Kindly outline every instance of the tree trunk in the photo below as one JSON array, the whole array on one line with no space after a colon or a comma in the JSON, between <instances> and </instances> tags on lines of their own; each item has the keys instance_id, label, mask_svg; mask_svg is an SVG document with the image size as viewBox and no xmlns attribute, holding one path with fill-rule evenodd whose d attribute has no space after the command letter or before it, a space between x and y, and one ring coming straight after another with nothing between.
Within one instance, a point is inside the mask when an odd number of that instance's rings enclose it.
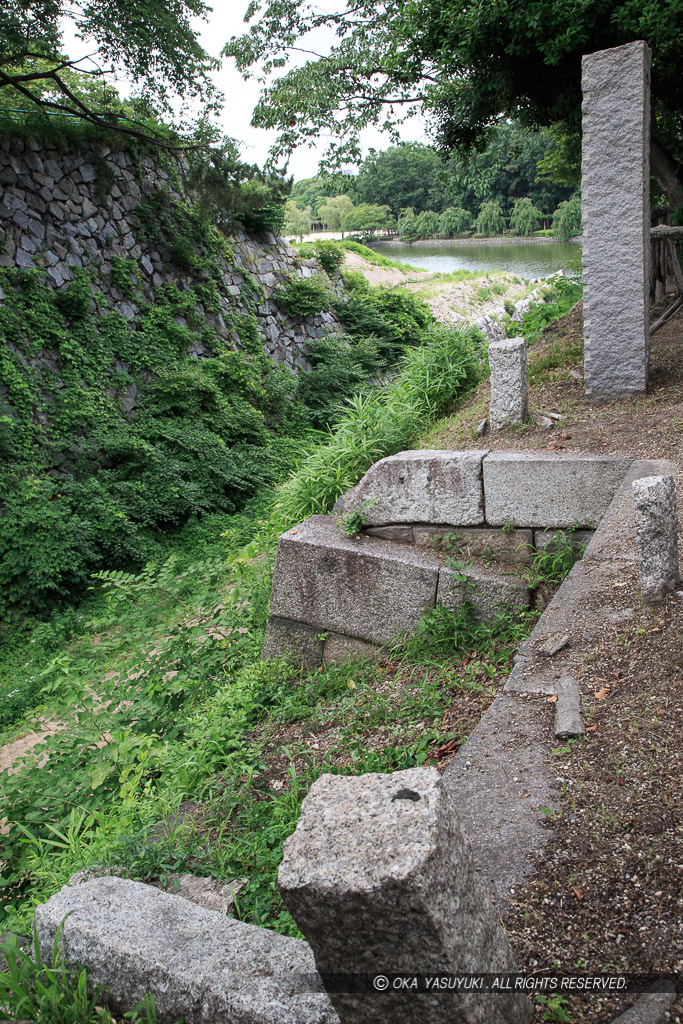
<instances>
[{"instance_id":1,"label":"tree trunk","mask_svg":"<svg viewBox=\"0 0 683 1024\"><path fill-rule=\"evenodd\" d=\"M673 206L677 206L683 203L683 168L680 163L672 159L669 154L656 142L652 139L650 149L651 173L657 180L669 202Z\"/></svg>"}]
</instances>

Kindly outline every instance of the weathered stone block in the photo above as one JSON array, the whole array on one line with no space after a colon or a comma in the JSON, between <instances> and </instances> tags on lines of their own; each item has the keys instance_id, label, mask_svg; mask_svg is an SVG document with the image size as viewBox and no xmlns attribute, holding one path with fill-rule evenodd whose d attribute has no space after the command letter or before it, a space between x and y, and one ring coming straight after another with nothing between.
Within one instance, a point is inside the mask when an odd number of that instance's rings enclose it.
<instances>
[{"instance_id":1,"label":"weathered stone block","mask_svg":"<svg viewBox=\"0 0 683 1024\"><path fill-rule=\"evenodd\" d=\"M134 881L104 877L72 887L67 886L36 910L35 920L42 949L50 949L61 924L60 947L68 963L86 966L89 984L106 986L108 1003L117 1014L133 1010L148 992L154 994L159 1024L173 1024L182 1016L187 1024L317 1024L337 1024L337 1015L316 981L314 959L307 944L194 905L183 898Z\"/></svg>"},{"instance_id":2,"label":"weathered stone block","mask_svg":"<svg viewBox=\"0 0 683 1024\"><path fill-rule=\"evenodd\" d=\"M348 777L325 775L315 782L304 802L296 831L285 843L278 879L279 888L298 925L311 944L320 974L382 975L397 972L491 972L515 970L510 946L474 867L469 843L459 824L455 806L435 768ZM530 1019L526 996L514 995L389 991L350 993L329 992L343 1024L409 1024L443 1024L444 1020L456 1024L519 1024Z\"/></svg>"},{"instance_id":3,"label":"weathered stone block","mask_svg":"<svg viewBox=\"0 0 683 1024\"><path fill-rule=\"evenodd\" d=\"M481 467L486 451L449 451L425 450L403 452L381 460L374 464L359 483L340 499L337 507L344 512L357 509L365 502L371 503L364 512L365 522L372 527L397 523L432 523L467 525L475 525L484 523Z\"/></svg>"},{"instance_id":4,"label":"weathered stone block","mask_svg":"<svg viewBox=\"0 0 683 1024\"><path fill-rule=\"evenodd\" d=\"M394 525L393 526L375 527L369 527L364 531L368 536L399 543L414 543L413 530L411 526Z\"/></svg>"},{"instance_id":5,"label":"weathered stone block","mask_svg":"<svg viewBox=\"0 0 683 1024\"><path fill-rule=\"evenodd\" d=\"M635 509L635 519L639 561L641 595L644 605L654 606L677 587L680 578L678 551L678 524L675 480L673 476L649 476L634 481L632 485Z\"/></svg>"},{"instance_id":6,"label":"weathered stone block","mask_svg":"<svg viewBox=\"0 0 683 1024\"><path fill-rule=\"evenodd\" d=\"M483 469L486 516L491 525L504 525L507 521L523 527L595 527L603 516L629 465L629 460L616 457L585 455L560 456L549 452L499 452L485 458Z\"/></svg>"},{"instance_id":7,"label":"weathered stone block","mask_svg":"<svg viewBox=\"0 0 683 1024\"><path fill-rule=\"evenodd\" d=\"M444 566L440 572L437 599L447 607L458 607L466 600L472 603L475 621L489 622L502 612L509 610L515 613L527 609L530 604L530 594L527 585L521 580L512 576L505 577L499 573L487 572L469 565L460 572ZM466 582L459 579L462 575L466 575Z\"/></svg>"},{"instance_id":8,"label":"weathered stone block","mask_svg":"<svg viewBox=\"0 0 683 1024\"><path fill-rule=\"evenodd\" d=\"M449 554L466 559L475 558L489 559L506 564L529 564L534 553L532 530L513 530L507 533L499 529L420 526L413 527L414 542L416 546L448 551Z\"/></svg>"},{"instance_id":9,"label":"weathered stone block","mask_svg":"<svg viewBox=\"0 0 683 1024\"><path fill-rule=\"evenodd\" d=\"M270 614L306 623L320 631L330 631L378 643L390 643L400 634L414 629L426 609L435 603L439 564L436 554L363 536L353 540L342 535L333 517L317 515L280 537L274 573Z\"/></svg>"},{"instance_id":10,"label":"weathered stone block","mask_svg":"<svg viewBox=\"0 0 683 1024\"><path fill-rule=\"evenodd\" d=\"M594 401L608 401L624 395L645 392L648 378L649 348L649 321L650 75L651 52L645 42L638 41L583 56L583 88L582 175L584 362L586 395Z\"/></svg>"},{"instance_id":11,"label":"weathered stone block","mask_svg":"<svg viewBox=\"0 0 683 1024\"><path fill-rule=\"evenodd\" d=\"M320 637L320 631L304 623L277 616L270 615L261 655L262 659L288 657L297 664L308 667L317 667L322 663L323 641Z\"/></svg>"},{"instance_id":12,"label":"weathered stone block","mask_svg":"<svg viewBox=\"0 0 683 1024\"><path fill-rule=\"evenodd\" d=\"M380 660L384 652L382 648L376 645L360 639L335 633L328 633L325 639L323 651L323 660L325 664L347 661L364 659L372 661Z\"/></svg>"},{"instance_id":13,"label":"weathered stone block","mask_svg":"<svg viewBox=\"0 0 683 1024\"><path fill-rule=\"evenodd\" d=\"M528 414L528 374L526 341L521 337L491 342L489 346L490 386L490 425L492 430L499 430L507 426L525 422Z\"/></svg>"}]
</instances>

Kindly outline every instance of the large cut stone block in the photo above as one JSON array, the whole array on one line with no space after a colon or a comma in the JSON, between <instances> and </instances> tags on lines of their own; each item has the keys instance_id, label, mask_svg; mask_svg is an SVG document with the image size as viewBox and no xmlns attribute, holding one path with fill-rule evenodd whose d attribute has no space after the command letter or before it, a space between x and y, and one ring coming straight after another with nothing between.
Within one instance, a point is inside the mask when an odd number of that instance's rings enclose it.
<instances>
[{"instance_id":1,"label":"large cut stone block","mask_svg":"<svg viewBox=\"0 0 683 1024\"><path fill-rule=\"evenodd\" d=\"M345 636L331 632L326 635L323 654L324 664L328 664L347 661L364 660L377 661L384 655L384 649L379 646L357 638Z\"/></svg>"},{"instance_id":2,"label":"large cut stone block","mask_svg":"<svg viewBox=\"0 0 683 1024\"><path fill-rule=\"evenodd\" d=\"M528 375L526 342L523 337L519 337L490 342L488 355L490 370L490 411L489 416L491 429L495 431L510 425L525 423L528 413Z\"/></svg>"},{"instance_id":3,"label":"large cut stone block","mask_svg":"<svg viewBox=\"0 0 683 1024\"><path fill-rule=\"evenodd\" d=\"M90 984L104 986L108 991L107 1002L117 1014L133 1010L148 992L154 994L159 1024L174 1024L182 1016L187 1024L335 1024L339 1019L318 981L316 990L315 963L307 943L232 919L215 911L196 906L185 899L141 883L108 876L63 889L36 910L35 920L42 949L49 950L61 924L60 946L67 963L85 966Z\"/></svg>"},{"instance_id":4,"label":"large cut stone block","mask_svg":"<svg viewBox=\"0 0 683 1024\"><path fill-rule=\"evenodd\" d=\"M280 537L274 573L270 610L271 615L304 622L320 631L331 631L380 644L392 642L400 633L413 631L425 610L435 603L439 565L437 556L430 552L362 536L353 539L343 536L333 517L317 515Z\"/></svg>"},{"instance_id":5,"label":"large cut stone block","mask_svg":"<svg viewBox=\"0 0 683 1024\"><path fill-rule=\"evenodd\" d=\"M486 457L483 469L486 514L489 524L503 526L507 521L525 527L595 527L607 509L629 466L629 460L616 457L585 455L560 456L547 452L499 452Z\"/></svg>"},{"instance_id":6,"label":"large cut stone block","mask_svg":"<svg viewBox=\"0 0 683 1024\"><path fill-rule=\"evenodd\" d=\"M645 392L648 378L649 347L650 101L650 50L643 40L583 56L583 87L582 176L584 358L586 394L594 401L608 401L625 395Z\"/></svg>"},{"instance_id":7,"label":"large cut stone block","mask_svg":"<svg viewBox=\"0 0 683 1024\"><path fill-rule=\"evenodd\" d=\"M383 459L374 464L358 484L343 496L337 507L342 511L357 510L364 502L369 503L363 512L366 523L371 527L395 523L433 523L463 525L476 525L484 522L481 468L486 451L456 451L424 450L403 452Z\"/></svg>"},{"instance_id":8,"label":"large cut stone block","mask_svg":"<svg viewBox=\"0 0 683 1024\"><path fill-rule=\"evenodd\" d=\"M464 559L480 558L508 564L529 564L534 554L532 530L518 530L504 531L500 529L480 528L461 528L420 525L413 528L415 546L445 551L452 556Z\"/></svg>"},{"instance_id":9,"label":"large cut stone block","mask_svg":"<svg viewBox=\"0 0 683 1024\"><path fill-rule=\"evenodd\" d=\"M504 612L509 611L515 613L527 609L530 604L530 594L527 585L521 580L512 576L504 576L499 573L487 572L470 566L459 572L444 566L440 572L437 600L449 607L459 607L466 599L473 607L473 614L475 621L488 622ZM462 575L466 575L466 582L461 579Z\"/></svg>"},{"instance_id":10,"label":"large cut stone block","mask_svg":"<svg viewBox=\"0 0 683 1024\"><path fill-rule=\"evenodd\" d=\"M634 481L632 485L635 509L636 532L639 555L639 564L641 596L645 605L654 606L677 587L679 581L678 532L677 506L675 481L673 476L647 476Z\"/></svg>"},{"instance_id":11,"label":"large cut stone block","mask_svg":"<svg viewBox=\"0 0 683 1024\"><path fill-rule=\"evenodd\" d=\"M469 843L460 826L455 806L436 769L423 767L386 775L372 774L355 777L324 775L315 782L303 804L296 832L285 842L278 884L286 904L311 945L323 983L330 974L375 975L402 973L514 971L511 948L474 866ZM516 993L464 995L455 992L373 991L370 984L367 991L358 993L328 991L343 1024L445 1024L519 1024L530 1019L527 998Z\"/></svg>"},{"instance_id":12,"label":"large cut stone block","mask_svg":"<svg viewBox=\"0 0 683 1024\"><path fill-rule=\"evenodd\" d=\"M275 658L286 656L299 665L306 667L318 667L323 661L323 641L319 630L300 622L271 615L268 622L261 655L262 659Z\"/></svg>"}]
</instances>

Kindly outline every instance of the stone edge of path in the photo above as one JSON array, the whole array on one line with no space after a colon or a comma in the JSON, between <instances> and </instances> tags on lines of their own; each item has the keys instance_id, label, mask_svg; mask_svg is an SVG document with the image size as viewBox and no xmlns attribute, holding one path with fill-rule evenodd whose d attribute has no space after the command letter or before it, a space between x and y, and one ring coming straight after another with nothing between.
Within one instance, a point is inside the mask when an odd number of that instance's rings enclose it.
<instances>
[{"instance_id":1,"label":"stone edge of path","mask_svg":"<svg viewBox=\"0 0 683 1024\"><path fill-rule=\"evenodd\" d=\"M558 801L558 785L551 750L561 742L556 738L547 697L565 691L571 701L578 697L577 675L583 666L583 656L569 644L549 659L535 653L536 647L556 636L573 632L583 622L616 622L623 610L618 607L621 591L610 588L609 598L597 611L586 608L590 595L604 591L626 563L635 568L636 560L634 531L624 528L633 518L632 481L646 475L676 471L671 463L661 460L633 460L583 557L569 574L516 656L515 664L502 693L498 695L444 773L444 784L449 788L464 829L471 841L477 866L487 881L501 914L513 890L532 872L532 857L540 851L548 837L542 807L552 812Z\"/></svg>"}]
</instances>

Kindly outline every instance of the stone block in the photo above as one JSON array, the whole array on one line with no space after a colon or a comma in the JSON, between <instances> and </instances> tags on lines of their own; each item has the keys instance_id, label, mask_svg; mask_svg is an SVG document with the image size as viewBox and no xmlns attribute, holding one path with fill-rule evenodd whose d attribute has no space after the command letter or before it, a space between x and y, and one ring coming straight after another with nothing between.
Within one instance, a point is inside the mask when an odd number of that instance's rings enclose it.
<instances>
[{"instance_id":1,"label":"stone block","mask_svg":"<svg viewBox=\"0 0 683 1024\"><path fill-rule=\"evenodd\" d=\"M369 527L364 531L368 536L399 543L414 543L413 530L412 526L393 525L395 526L373 527Z\"/></svg>"},{"instance_id":2,"label":"stone block","mask_svg":"<svg viewBox=\"0 0 683 1024\"><path fill-rule=\"evenodd\" d=\"M369 774L358 777L324 775L316 781L305 799L295 834L285 841L277 886L293 916L311 945L322 980L335 974L378 975L406 972L492 972L515 970L511 948L475 868L468 840L461 829L454 803L435 768L420 768L388 774ZM515 994L460 994L456 992L374 991L357 993L328 991L343 1024L416 1024L466 1024L518 1024L531 1020L526 996Z\"/></svg>"},{"instance_id":3,"label":"stone block","mask_svg":"<svg viewBox=\"0 0 683 1024\"><path fill-rule=\"evenodd\" d=\"M495 453L485 458L483 470L486 516L488 524L501 526L510 521L518 527L595 527L605 513L629 466L629 460L617 457L575 454L563 456L548 452L514 452Z\"/></svg>"},{"instance_id":4,"label":"stone block","mask_svg":"<svg viewBox=\"0 0 683 1024\"><path fill-rule=\"evenodd\" d=\"M474 620L485 623L492 620L501 613L509 610L515 614L528 608L530 604L530 593L526 584L518 578L483 570L478 567L468 566L460 572L445 566L440 571L437 599L447 607L459 607L465 599L472 604ZM466 576L466 582L461 579L462 575Z\"/></svg>"},{"instance_id":5,"label":"stone block","mask_svg":"<svg viewBox=\"0 0 683 1024\"><path fill-rule=\"evenodd\" d=\"M646 392L649 359L650 97L650 50L644 41L635 42L585 55L582 61L583 76L582 171L584 364L586 395L595 402L610 401L621 396Z\"/></svg>"},{"instance_id":6,"label":"stone block","mask_svg":"<svg viewBox=\"0 0 683 1024\"><path fill-rule=\"evenodd\" d=\"M525 423L528 413L528 382L527 347L523 337L490 342L488 353L490 370L490 426L492 430L500 430L506 426Z\"/></svg>"},{"instance_id":7,"label":"stone block","mask_svg":"<svg viewBox=\"0 0 683 1024\"><path fill-rule=\"evenodd\" d=\"M383 649L379 646L360 639L329 632L326 636L323 651L323 660L325 664L336 663L346 661L363 660L378 661L384 654Z\"/></svg>"},{"instance_id":8,"label":"stone block","mask_svg":"<svg viewBox=\"0 0 683 1024\"><path fill-rule=\"evenodd\" d=\"M367 501L364 515L367 525L378 526L399 523L432 523L462 525L475 525L484 523L481 467L486 451L452 451L425 450L404 452L383 459L374 464L358 484L343 496L337 506L344 512L357 509Z\"/></svg>"},{"instance_id":9,"label":"stone block","mask_svg":"<svg viewBox=\"0 0 683 1024\"><path fill-rule=\"evenodd\" d=\"M317 667L322 663L323 651L323 641L320 637L320 630L298 621L271 615L268 622L261 655L262 659L286 657L298 664L307 667Z\"/></svg>"},{"instance_id":10,"label":"stone block","mask_svg":"<svg viewBox=\"0 0 683 1024\"><path fill-rule=\"evenodd\" d=\"M654 475L670 475L676 473L676 466L668 460L634 460L630 465L607 511L601 520L588 545L584 557L588 559L614 559L620 562L637 562L638 556L634 525L634 508L632 482L642 477Z\"/></svg>"},{"instance_id":11,"label":"stone block","mask_svg":"<svg viewBox=\"0 0 683 1024\"><path fill-rule=\"evenodd\" d=\"M478 558L509 564L529 564L534 554L532 530L513 530L507 533L499 529L420 526L413 527L414 542L417 547L428 547L439 550L445 550L455 557L467 559Z\"/></svg>"},{"instance_id":12,"label":"stone block","mask_svg":"<svg viewBox=\"0 0 683 1024\"><path fill-rule=\"evenodd\" d=\"M182 1016L187 1024L317 1024L337 1024L338 1018L315 976L314 958L307 944L194 905L183 898L134 881L104 877L72 887L67 886L36 910L35 921L42 949L51 949L57 930L61 924L60 946L67 963L85 966L90 984L106 987L108 1004L118 1015L133 1010L148 992L155 996L158 1024L173 1024Z\"/></svg>"},{"instance_id":13,"label":"stone block","mask_svg":"<svg viewBox=\"0 0 683 1024\"><path fill-rule=\"evenodd\" d=\"M676 489L674 476L647 476L634 481L632 485L635 510L635 522L639 561L641 597L645 606L653 606L661 602L666 595L676 589L680 579L678 549L678 530Z\"/></svg>"},{"instance_id":14,"label":"stone block","mask_svg":"<svg viewBox=\"0 0 683 1024\"><path fill-rule=\"evenodd\" d=\"M414 630L424 611L435 603L439 564L436 554L363 536L353 539L343 536L333 517L317 515L280 537L274 572L270 611L273 615L305 623L321 632L330 631L380 644L391 643L399 634Z\"/></svg>"}]
</instances>

